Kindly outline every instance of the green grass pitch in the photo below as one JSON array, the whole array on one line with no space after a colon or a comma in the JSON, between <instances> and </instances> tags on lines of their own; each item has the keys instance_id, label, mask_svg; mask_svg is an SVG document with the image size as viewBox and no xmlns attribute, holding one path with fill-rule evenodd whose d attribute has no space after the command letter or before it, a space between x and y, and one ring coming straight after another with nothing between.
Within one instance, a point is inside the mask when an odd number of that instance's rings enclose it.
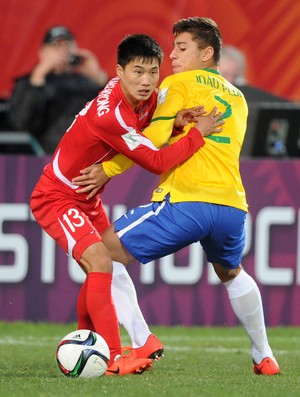
<instances>
[{"instance_id":1,"label":"green grass pitch","mask_svg":"<svg viewBox=\"0 0 300 397\"><path fill-rule=\"evenodd\" d=\"M270 377L256 376L252 371L249 340L241 327L224 328L192 327L152 327L151 330L163 341L165 348L165 357L158 362L154 362L152 370L139 375L131 375L120 377L101 377L97 379L70 379L65 377L58 371L55 361L55 350L58 343L66 334L76 329L76 324L50 324L42 323L0 322L0 396L7 397L32 397L53 396L57 397L78 396L87 397L91 396L128 397L199 397L203 396L212 397L265 397L289 397L300 396L300 329L288 327L268 328L269 341L281 367L282 374ZM122 329L122 344L127 345L130 341Z\"/></svg>"}]
</instances>

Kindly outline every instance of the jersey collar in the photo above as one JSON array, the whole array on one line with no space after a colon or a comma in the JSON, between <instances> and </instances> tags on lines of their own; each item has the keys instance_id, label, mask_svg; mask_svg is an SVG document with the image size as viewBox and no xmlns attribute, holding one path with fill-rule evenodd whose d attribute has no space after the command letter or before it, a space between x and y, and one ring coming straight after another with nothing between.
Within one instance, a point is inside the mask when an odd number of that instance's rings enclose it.
<instances>
[{"instance_id":1,"label":"jersey collar","mask_svg":"<svg viewBox=\"0 0 300 397\"><path fill-rule=\"evenodd\" d=\"M219 71L218 71L214 69L206 68L203 70L219 75L221 75Z\"/></svg>"}]
</instances>

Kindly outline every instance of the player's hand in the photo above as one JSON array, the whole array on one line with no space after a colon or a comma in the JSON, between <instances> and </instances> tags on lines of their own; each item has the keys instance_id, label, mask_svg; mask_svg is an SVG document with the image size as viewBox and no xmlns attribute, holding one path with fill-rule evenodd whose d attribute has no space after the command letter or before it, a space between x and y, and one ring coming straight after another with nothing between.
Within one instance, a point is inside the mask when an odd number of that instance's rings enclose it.
<instances>
[{"instance_id":1,"label":"player's hand","mask_svg":"<svg viewBox=\"0 0 300 397\"><path fill-rule=\"evenodd\" d=\"M72 183L76 186L84 186L76 190L76 193L80 194L89 193L86 198L88 200L95 196L101 187L111 179L105 174L102 164L94 164L80 171L81 175L72 179Z\"/></svg>"},{"instance_id":2,"label":"player's hand","mask_svg":"<svg viewBox=\"0 0 300 397\"><path fill-rule=\"evenodd\" d=\"M198 117L206 113L204 106L196 106L198 107L194 107L186 109L181 110L178 112L174 122L174 128L179 131L183 129L183 127L192 122L196 122Z\"/></svg>"},{"instance_id":3,"label":"player's hand","mask_svg":"<svg viewBox=\"0 0 300 397\"><path fill-rule=\"evenodd\" d=\"M197 121L196 121L194 126L201 132L202 136L207 136L215 133L219 133L222 132L225 121L223 120L222 119L223 114L222 112L218 112L218 108L214 107L210 113L206 115L203 115L197 118Z\"/></svg>"}]
</instances>

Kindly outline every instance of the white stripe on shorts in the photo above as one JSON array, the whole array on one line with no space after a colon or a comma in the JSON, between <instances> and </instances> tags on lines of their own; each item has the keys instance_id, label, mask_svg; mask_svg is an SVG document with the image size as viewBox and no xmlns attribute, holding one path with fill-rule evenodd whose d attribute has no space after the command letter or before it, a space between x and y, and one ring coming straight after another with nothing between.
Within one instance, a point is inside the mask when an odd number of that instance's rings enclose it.
<instances>
[{"instance_id":1,"label":"white stripe on shorts","mask_svg":"<svg viewBox=\"0 0 300 397\"><path fill-rule=\"evenodd\" d=\"M136 226L140 224L147 219L152 216L157 216L159 213L164 207L166 203L166 201L163 201L158 207L155 211L152 210L146 213L145 214L123 229L117 232L118 237L120 238L128 231L132 229ZM140 206L143 207L147 207L145 206Z\"/></svg>"},{"instance_id":2,"label":"white stripe on shorts","mask_svg":"<svg viewBox=\"0 0 300 397\"><path fill-rule=\"evenodd\" d=\"M76 243L76 241L69 232L63 224L60 219L58 219L59 223L60 223L63 230L65 234L68 244L68 255L73 256L73 249Z\"/></svg>"}]
</instances>

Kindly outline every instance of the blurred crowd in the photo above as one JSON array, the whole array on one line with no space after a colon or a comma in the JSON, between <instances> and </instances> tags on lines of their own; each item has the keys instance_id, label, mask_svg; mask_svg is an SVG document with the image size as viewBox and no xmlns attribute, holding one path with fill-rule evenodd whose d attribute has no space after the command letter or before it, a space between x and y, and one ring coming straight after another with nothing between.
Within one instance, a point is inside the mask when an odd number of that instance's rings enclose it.
<instances>
[{"instance_id":1,"label":"blurred crowd","mask_svg":"<svg viewBox=\"0 0 300 397\"><path fill-rule=\"evenodd\" d=\"M97 58L90 50L79 48L74 34L65 26L53 26L46 32L37 55L37 61L31 72L18 78L15 82L10 100L7 116L7 127L14 131L30 133L46 154L52 154L60 139L72 122L75 116L85 105L89 100L93 99L106 84L109 77Z\"/></svg>"},{"instance_id":2,"label":"blurred crowd","mask_svg":"<svg viewBox=\"0 0 300 397\"><path fill-rule=\"evenodd\" d=\"M16 133L21 137L29 136L31 144L25 150L36 152L35 148L39 148L39 153L52 155L60 139L74 120L74 116L82 109L89 100L93 99L109 80L107 72L102 68L99 60L90 50L80 48L73 33L66 26L54 26L46 31L38 52L36 64L30 72L16 79L9 101L0 101L0 153L14 153L19 151L17 141L14 137ZM219 66L220 73L230 82L241 90L245 96L251 111L251 105L264 102L270 103L287 101L247 83L247 60L245 54L238 47L224 43Z\"/></svg>"}]
</instances>

